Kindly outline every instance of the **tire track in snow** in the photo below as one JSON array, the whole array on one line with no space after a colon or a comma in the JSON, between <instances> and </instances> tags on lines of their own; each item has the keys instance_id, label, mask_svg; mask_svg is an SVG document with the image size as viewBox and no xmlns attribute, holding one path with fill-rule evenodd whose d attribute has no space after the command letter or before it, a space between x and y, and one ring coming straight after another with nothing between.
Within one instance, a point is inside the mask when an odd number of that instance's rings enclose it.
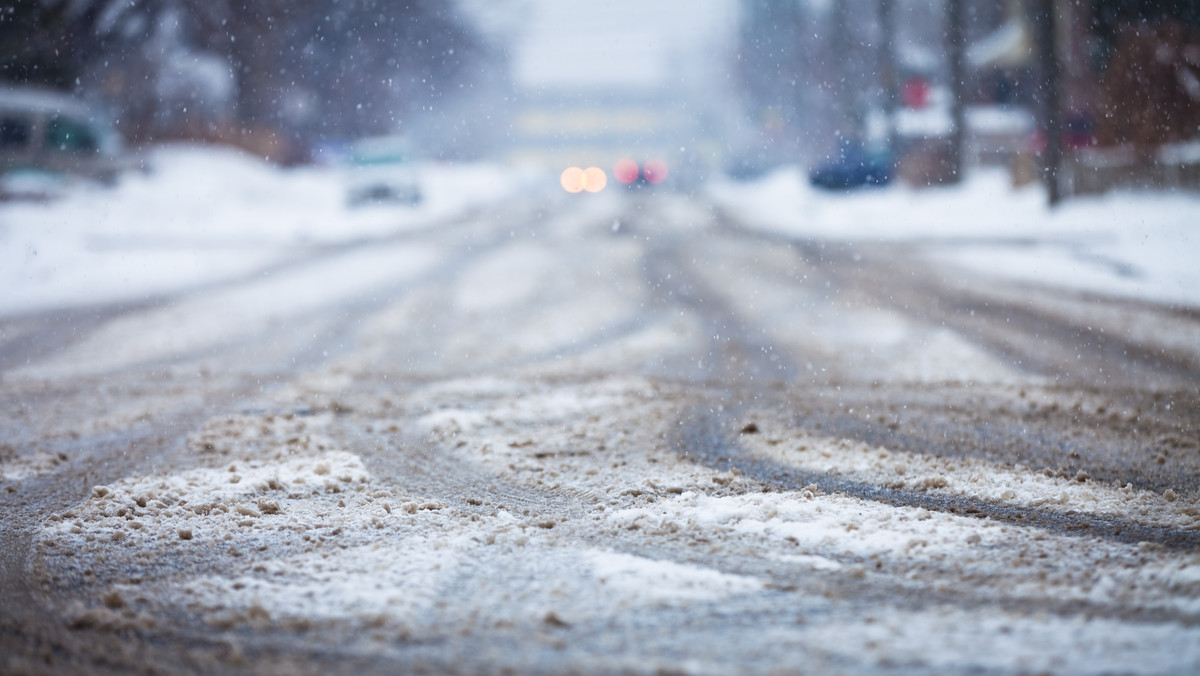
<instances>
[{"instance_id":1,"label":"tire track in snow","mask_svg":"<svg viewBox=\"0 0 1200 676\"><path fill-rule=\"evenodd\" d=\"M1200 532L1138 523L1116 517L1079 512L1063 513L970 498L900 490L820 472L808 472L753 456L739 442L738 431L746 424L747 402L765 403L779 396L769 391L770 380L758 379L762 373L777 373L789 381L800 372L794 364L781 358L787 351L771 343L705 283L695 269L681 265L679 245L650 247L646 265L648 282L662 305L681 304L700 315L713 336L698 370L698 380L723 386L709 392L709 401L682 412L673 443L682 454L721 471L736 467L755 479L780 490L796 490L813 483L819 488L893 505L969 515L1062 534L1087 534L1126 543L1151 542L1183 551L1200 547ZM805 427L823 428L854 439L948 457L974 454L1004 457L1015 447L1048 443L1052 447L1068 441L1059 429L1062 419L999 421L996 425L951 414L931 416L926 410L915 436L822 407L809 410L798 396L794 405ZM939 296L910 279L924 279L898 263L878 264L872 269L848 251L813 243L796 245L808 263L814 265L839 287L850 286L877 298L886 297L886 306L932 323L928 317L919 315L927 308L940 309ZM861 405L885 411L903 384L883 385ZM1090 360L1109 359L1122 350L1119 341L1091 346ZM1048 332L1066 348L1073 329L1047 317ZM1168 365L1143 360L1144 355L1133 354L1134 368L1150 367L1157 372L1174 373ZM804 391L806 395L840 396L841 386ZM757 238L718 219L718 227L724 232ZM786 393L777 413L784 415L791 397ZM1109 471L1106 478L1129 478L1128 472ZM1018 328L1036 334L1043 330L1035 326ZM1176 478L1178 488L1185 491L1188 481ZM1001 310L989 310L987 321L995 318ZM1018 324L1034 321L1018 313ZM918 305L905 302L918 296L923 301Z\"/></svg>"},{"instance_id":2,"label":"tire track in snow","mask_svg":"<svg viewBox=\"0 0 1200 676\"><path fill-rule=\"evenodd\" d=\"M963 496L946 495L931 491L903 490L825 472L807 470L752 454L739 440L745 414L744 409L713 415L709 406L684 415L685 423L672 443L687 456L720 471L736 470L776 490L795 491L814 486L827 493L839 493L898 507L913 507L1009 523L1022 528L1039 529L1059 534L1098 537L1128 544L1147 542L1182 551L1200 549L1200 531L1196 530L1140 523L1115 516L1089 513L1085 511L1054 511Z\"/></svg>"},{"instance_id":3,"label":"tire track in snow","mask_svg":"<svg viewBox=\"0 0 1200 676\"><path fill-rule=\"evenodd\" d=\"M720 383L739 382L764 386L790 381L801 372L785 350L779 349L769 341L765 331L756 329L746 321L696 274L682 263L679 243L650 245L644 260L644 273L657 305L665 309L679 304L699 316L703 324L707 343L701 354L696 355L696 367L691 378L701 382Z\"/></svg>"},{"instance_id":4,"label":"tire track in snow","mask_svg":"<svg viewBox=\"0 0 1200 676\"><path fill-rule=\"evenodd\" d=\"M289 354L278 356L278 368L265 369L238 354L246 341L220 341L204 349L131 364L99 377L63 372L44 377L24 375L5 384L9 396L0 400L0 410L33 406L40 412L60 411L55 425L96 414L90 408L77 405L79 397L102 407L106 397L155 397L167 407L157 406L134 424L108 434L68 429L72 437L46 442L46 420L28 420L28 432L42 428L39 446L73 453L60 466L6 484L0 500L6 518L0 533L0 588L6 601L0 619L0 646L13 646L12 655L55 655L59 665L83 670L110 659L112 663L172 670L211 663L205 655L229 650L225 639L209 639L193 631L153 646L125 647L126 653L107 655L93 632L77 632L64 625L64 599L46 596L30 577L33 538L45 515L66 510L90 492L93 486L143 472L146 467L162 468L189 461L184 451L188 436L206 421L250 408L256 409L291 380L351 349L360 327L396 296L420 287L442 284L507 238L505 222L517 227L529 223L529 207L523 204L484 223L476 213L456 221L462 226L437 233L455 244L454 253L425 274L389 287L365 291L334 309L327 306L289 318L271 331L294 334L298 325L321 327ZM262 271L249 276L220 282L143 303L114 304L0 320L5 323L20 322L15 337L0 344L0 372L36 363L82 342L114 321L133 320L197 293L232 293L261 279ZM382 241L363 241L325 248L268 268L270 274L299 273L330 258L377 248ZM179 363L202 357L221 365L223 374L189 379L186 391L174 391ZM382 243L406 241L415 235L406 233ZM182 654L182 644L197 648L197 654ZM190 395L201 390L203 402L198 404ZM255 343L271 340L261 334L253 337ZM23 444L15 452L25 455L31 451ZM330 655L312 655L328 661ZM121 392L126 387L137 395Z\"/></svg>"},{"instance_id":5,"label":"tire track in snow","mask_svg":"<svg viewBox=\"0 0 1200 676\"><path fill-rule=\"evenodd\" d=\"M947 279L946 274L963 275L963 271L935 271L919 263L919 251L913 246L856 245L844 243L792 242L799 256L838 288L854 290L875 300L879 305L930 325L949 327L968 340L1001 357L1023 372L1047 377L1061 383L1103 387L1119 386L1196 388L1200 381L1200 364L1195 353L1145 345L1044 308L1039 299L1061 299L1080 308L1089 304L1117 305L1132 313L1157 313L1163 309L1153 303L1099 298L1042 288L1029 288L1024 298L1016 300L985 291L986 285L970 278ZM1177 322L1196 325L1195 312L1170 311Z\"/></svg>"}]
</instances>

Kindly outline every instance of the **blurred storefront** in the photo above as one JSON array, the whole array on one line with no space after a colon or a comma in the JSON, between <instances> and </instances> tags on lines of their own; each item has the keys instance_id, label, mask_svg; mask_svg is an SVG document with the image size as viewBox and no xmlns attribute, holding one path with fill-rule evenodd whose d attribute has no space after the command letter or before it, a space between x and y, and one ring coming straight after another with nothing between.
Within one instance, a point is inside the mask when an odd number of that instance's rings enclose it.
<instances>
[{"instance_id":1,"label":"blurred storefront","mask_svg":"<svg viewBox=\"0 0 1200 676\"><path fill-rule=\"evenodd\" d=\"M1200 189L1200 1L1161 2L1148 0L1095 0L1076 4L1088 10L1075 9L1074 30L1084 41L1074 46L1084 57L1096 92L1089 122L1093 122L1093 143L1069 155L1068 180L1074 193L1094 193L1121 186Z\"/></svg>"}]
</instances>

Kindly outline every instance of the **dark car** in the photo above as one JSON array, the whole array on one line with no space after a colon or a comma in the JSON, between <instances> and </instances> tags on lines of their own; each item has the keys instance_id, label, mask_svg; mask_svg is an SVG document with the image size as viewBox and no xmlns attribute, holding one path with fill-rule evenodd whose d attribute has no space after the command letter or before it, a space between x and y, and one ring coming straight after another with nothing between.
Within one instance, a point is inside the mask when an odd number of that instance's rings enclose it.
<instances>
[{"instance_id":1,"label":"dark car","mask_svg":"<svg viewBox=\"0 0 1200 676\"><path fill-rule=\"evenodd\" d=\"M846 140L840 144L837 152L830 159L814 168L810 174L810 181L812 185L822 188L834 190L844 190L868 186L884 185L890 182L894 173L894 160L886 150L870 148L858 141Z\"/></svg>"}]
</instances>

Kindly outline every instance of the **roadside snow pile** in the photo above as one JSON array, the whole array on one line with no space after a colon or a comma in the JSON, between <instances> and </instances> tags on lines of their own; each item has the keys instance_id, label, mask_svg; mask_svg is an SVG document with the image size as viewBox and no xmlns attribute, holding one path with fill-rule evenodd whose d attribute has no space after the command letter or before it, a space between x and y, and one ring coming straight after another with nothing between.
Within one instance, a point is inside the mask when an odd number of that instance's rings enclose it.
<instances>
[{"instance_id":1,"label":"roadside snow pile","mask_svg":"<svg viewBox=\"0 0 1200 676\"><path fill-rule=\"evenodd\" d=\"M1200 307L1200 267L1194 265L1200 251L1200 194L1159 192L1116 192L1100 197L1082 197L1069 200L1055 210L1049 210L1041 187L1014 189L1003 171L980 171L959 186L919 190L897 185L882 189L836 194L813 189L799 168L787 168L752 183L721 183L713 186L710 196L747 226L792 237L857 242L915 242L922 257L973 271L1031 282Z\"/></svg>"},{"instance_id":2,"label":"roadside snow pile","mask_svg":"<svg viewBox=\"0 0 1200 676\"><path fill-rule=\"evenodd\" d=\"M125 175L113 189L80 184L51 203L15 203L0 205L0 282L8 292L0 300L0 315L42 308L122 300L138 300L250 273L271 263L289 259L307 247L381 238L415 228L426 227L504 198L520 187L522 178L505 168L487 165L419 165L424 198L417 207L378 207L353 209L346 205L346 180L338 168L322 167L283 169L231 148L167 146L148 153L145 173Z\"/></svg>"}]
</instances>

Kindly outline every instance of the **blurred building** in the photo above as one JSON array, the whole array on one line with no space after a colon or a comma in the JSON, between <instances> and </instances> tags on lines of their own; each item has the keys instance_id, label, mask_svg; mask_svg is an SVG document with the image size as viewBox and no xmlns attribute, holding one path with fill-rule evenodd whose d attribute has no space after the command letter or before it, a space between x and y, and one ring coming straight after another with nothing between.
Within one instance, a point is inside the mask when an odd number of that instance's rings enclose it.
<instances>
[{"instance_id":1,"label":"blurred building","mask_svg":"<svg viewBox=\"0 0 1200 676\"><path fill-rule=\"evenodd\" d=\"M1059 89L1052 100L1059 108L1063 125L1065 191L1069 193L1092 193L1123 186L1200 188L1200 3L1195 0L1049 0L1054 3L1056 50L1061 71ZM976 44L972 56L982 90L1003 83L1004 95L1030 103L1037 110L1051 101L1041 93L1032 28L1032 0L1010 3L1021 11L1010 11L1006 21L989 40Z\"/></svg>"},{"instance_id":2,"label":"blurred building","mask_svg":"<svg viewBox=\"0 0 1200 676\"><path fill-rule=\"evenodd\" d=\"M1101 192L1116 187L1200 188L1200 2L1193 0L1054 0L1057 18L1057 50L1062 70L1062 85L1057 97L1064 123L1064 191L1075 194Z\"/></svg>"},{"instance_id":3,"label":"blurred building","mask_svg":"<svg viewBox=\"0 0 1200 676\"><path fill-rule=\"evenodd\" d=\"M587 167L594 166L610 173L618 160L631 159L640 165L651 160L663 161L669 168L672 186L689 187L707 177L717 164L719 148L713 148L712 131L719 124L713 120L714 111L705 108L704 103L665 89L617 90L593 90L522 92L511 120L506 159L515 165L536 167L557 172L569 166Z\"/></svg>"},{"instance_id":4,"label":"blurred building","mask_svg":"<svg viewBox=\"0 0 1200 676\"><path fill-rule=\"evenodd\" d=\"M968 2L966 83L963 92L966 120L965 156L969 164L1012 163L1017 182L1035 180L1037 156L1046 143L1046 106L1056 104L1061 122L1063 190L1069 194L1100 192L1115 187L1200 188L1200 2L1193 0L1166 2L1158 0L1044 0L1053 3L1055 50L1060 71L1055 92L1047 92L1039 64L1035 4L1043 0L1011 0L984 8ZM948 95L932 85L929 93L917 97L901 96L898 127L916 153L917 168L909 173L923 180L936 173L937 163L921 155L922 149L935 148L951 125L946 112Z\"/></svg>"}]
</instances>

